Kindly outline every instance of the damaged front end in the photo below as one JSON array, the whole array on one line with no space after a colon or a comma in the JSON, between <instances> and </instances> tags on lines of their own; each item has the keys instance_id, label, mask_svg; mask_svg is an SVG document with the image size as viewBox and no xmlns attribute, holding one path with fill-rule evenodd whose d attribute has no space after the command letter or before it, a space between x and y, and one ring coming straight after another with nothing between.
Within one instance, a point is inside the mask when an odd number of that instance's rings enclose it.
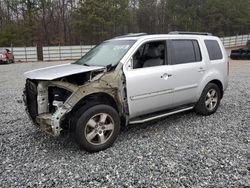
<instances>
[{"instance_id":1,"label":"damaged front end","mask_svg":"<svg viewBox=\"0 0 250 188\"><path fill-rule=\"evenodd\" d=\"M118 111L122 114L124 104L122 104L124 100L123 92L124 80L122 79L123 75L121 71L114 70L109 72L104 68L102 68L75 74L70 74L59 78L47 79L43 77L41 81L41 73L38 80L29 71L27 78L24 93L24 99L27 111L30 117L36 125L38 125L40 129L54 136L59 136L62 130L65 130L69 128L69 119L73 110L84 98L93 94L101 93L105 93L112 97L117 104ZM79 65L77 66L81 67L83 66Z\"/></svg>"},{"instance_id":2,"label":"damaged front end","mask_svg":"<svg viewBox=\"0 0 250 188\"><path fill-rule=\"evenodd\" d=\"M65 101L71 96L74 91L61 88L55 85L54 81L39 81L27 79L25 88L24 93L24 99L26 106L27 111L31 119L44 131L55 136L59 136L62 129L61 125L64 119L65 115L70 109L64 106Z\"/></svg>"}]
</instances>

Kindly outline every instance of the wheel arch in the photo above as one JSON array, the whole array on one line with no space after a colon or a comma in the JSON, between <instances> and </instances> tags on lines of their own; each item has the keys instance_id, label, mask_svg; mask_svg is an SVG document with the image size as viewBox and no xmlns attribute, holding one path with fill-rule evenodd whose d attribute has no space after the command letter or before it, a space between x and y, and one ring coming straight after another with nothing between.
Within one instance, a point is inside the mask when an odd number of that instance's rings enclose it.
<instances>
[{"instance_id":1,"label":"wheel arch","mask_svg":"<svg viewBox=\"0 0 250 188\"><path fill-rule=\"evenodd\" d=\"M224 92L224 88L222 75L217 72L212 72L214 73L211 73L205 76L203 80L201 82L199 86L197 98L198 101L203 91L207 84L212 83L216 84L220 88L221 94L221 98L223 98Z\"/></svg>"},{"instance_id":2,"label":"wheel arch","mask_svg":"<svg viewBox=\"0 0 250 188\"><path fill-rule=\"evenodd\" d=\"M221 93L221 98L223 98L224 93L223 86L222 82L220 80L214 79L216 80L212 80L207 84L212 83L216 84L219 88Z\"/></svg>"},{"instance_id":3,"label":"wheel arch","mask_svg":"<svg viewBox=\"0 0 250 188\"><path fill-rule=\"evenodd\" d=\"M107 104L111 106L116 110L119 112L119 109L116 100L115 101L114 97L107 93L103 92L99 92L95 93L92 93L88 95L87 95L77 102L74 106L71 111L71 113L76 111L78 110L84 105L90 102L90 101L98 103L99 102L105 104Z\"/></svg>"},{"instance_id":4,"label":"wheel arch","mask_svg":"<svg viewBox=\"0 0 250 188\"><path fill-rule=\"evenodd\" d=\"M218 79L212 79L210 80L205 81L207 82L203 82L202 86L200 87L199 92L197 98L198 99L199 99L205 87L210 83L216 84L219 88L221 93L221 98L223 98L224 93L223 86L222 82Z\"/></svg>"},{"instance_id":5,"label":"wheel arch","mask_svg":"<svg viewBox=\"0 0 250 188\"><path fill-rule=\"evenodd\" d=\"M96 104L104 104L109 105L115 109L121 117L121 110L119 110L119 107L117 102L113 96L107 93L103 92L95 92L97 93L92 93L83 97L82 99L77 102L66 116L66 121L70 122L69 123L69 129L74 130L76 122L76 121L83 112L84 111ZM83 108L85 105L86 109ZM91 104L92 103L94 104Z\"/></svg>"}]
</instances>

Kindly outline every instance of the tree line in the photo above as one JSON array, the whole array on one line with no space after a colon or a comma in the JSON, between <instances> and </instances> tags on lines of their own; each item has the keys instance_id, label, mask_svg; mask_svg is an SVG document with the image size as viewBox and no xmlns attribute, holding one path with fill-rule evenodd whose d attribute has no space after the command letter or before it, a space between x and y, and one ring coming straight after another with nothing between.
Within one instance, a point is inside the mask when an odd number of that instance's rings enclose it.
<instances>
[{"instance_id":1,"label":"tree line","mask_svg":"<svg viewBox=\"0 0 250 188\"><path fill-rule=\"evenodd\" d=\"M43 45L63 45L86 44L95 44L112 37L129 33L143 32L150 33L167 33L170 31L192 31L209 32L219 36L228 36L232 35L245 34L250 32L250 0L153 0L0 0L0 46L8 46L12 44L14 46L33 46L38 44Z\"/></svg>"}]
</instances>

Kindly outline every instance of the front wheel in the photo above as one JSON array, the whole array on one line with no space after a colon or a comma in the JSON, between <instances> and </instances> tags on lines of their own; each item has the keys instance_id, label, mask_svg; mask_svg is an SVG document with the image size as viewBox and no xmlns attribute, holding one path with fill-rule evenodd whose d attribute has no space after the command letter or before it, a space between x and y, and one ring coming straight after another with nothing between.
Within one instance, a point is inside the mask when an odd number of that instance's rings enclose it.
<instances>
[{"instance_id":1,"label":"front wheel","mask_svg":"<svg viewBox=\"0 0 250 188\"><path fill-rule=\"evenodd\" d=\"M75 132L76 140L79 146L84 149L91 152L95 152L100 151L106 149L112 145L118 136L120 129L120 119L118 114L116 110L112 107L108 105L96 105L91 107L83 113L77 121Z\"/></svg>"},{"instance_id":2,"label":"front wheel","mask_svg":"<svg viewBox=\"0 0 250 188\"><path fill-rule=\"evenodd\" d=\"M199 114L207 116L212 114L216 112L220 103L221 97L221 93L220 89L217 85L213 83L209 83L204 89L202 93L200 98L195 107L195 111Z\"/></svg>"}]
</instances>

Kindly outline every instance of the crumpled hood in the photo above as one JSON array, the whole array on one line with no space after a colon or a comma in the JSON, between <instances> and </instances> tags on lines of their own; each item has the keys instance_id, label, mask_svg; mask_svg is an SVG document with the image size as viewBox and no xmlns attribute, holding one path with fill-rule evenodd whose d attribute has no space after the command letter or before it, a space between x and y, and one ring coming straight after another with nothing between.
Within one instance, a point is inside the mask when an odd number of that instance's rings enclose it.
<instances>
[{"instance_id":1,"label":"crumpled hood","mask_svg":"<svg viewBox=\"0 0 250 188\"><path fill-rule=\"evenodd\" d=\"M75 64L74 64L68 63L70 64L65 64L48 67L34 70L26 72L24 74L25 77L30 79L41 80L52 80L60 78L71 75L87 72L91 71L104 69L104 67L94 66L86 66Z\"/></svg>"}]
</instances>

